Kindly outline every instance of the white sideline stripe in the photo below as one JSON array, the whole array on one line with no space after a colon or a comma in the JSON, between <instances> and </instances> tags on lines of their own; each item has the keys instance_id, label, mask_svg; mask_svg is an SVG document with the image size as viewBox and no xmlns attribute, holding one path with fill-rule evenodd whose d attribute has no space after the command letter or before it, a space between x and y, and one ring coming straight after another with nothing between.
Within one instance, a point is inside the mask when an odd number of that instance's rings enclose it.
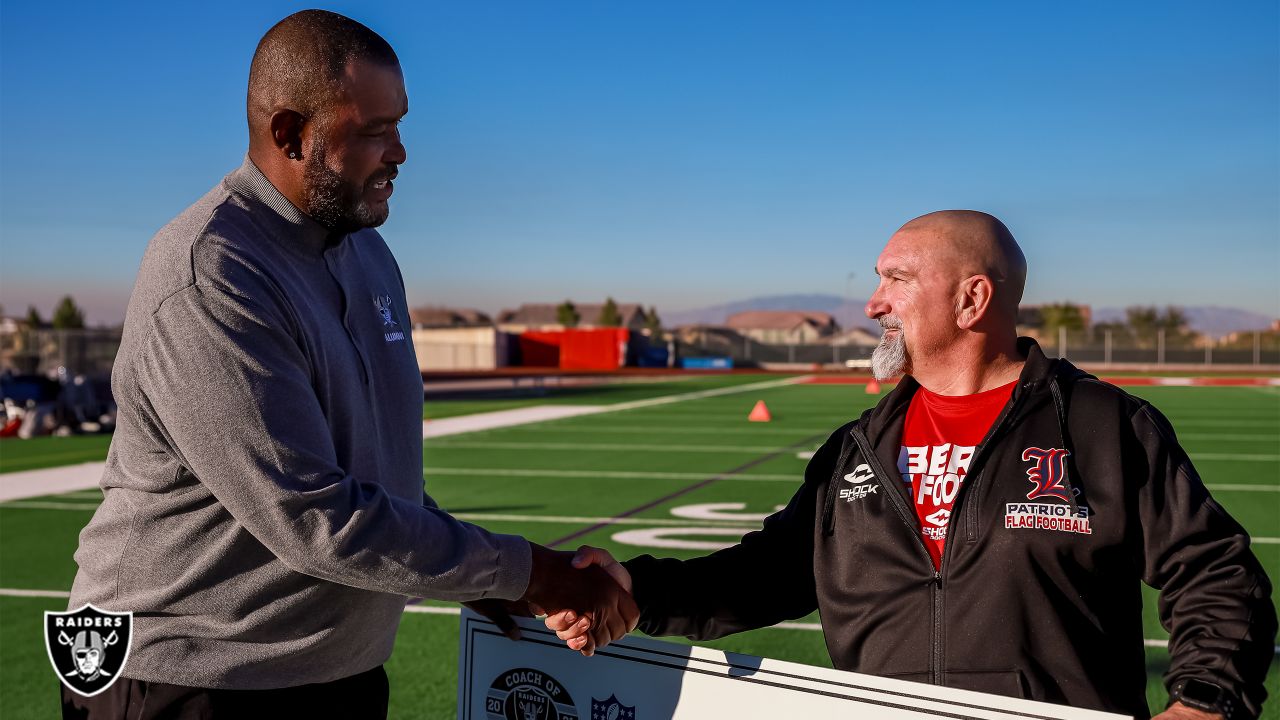
<instances>
[{"instance_id":1,"label":"white sideline stripe","mask_svg":"<svg viewBox=\"0 0 1280 720\"><path fill-rule=\"evenodd\" d=\"M536 423L581 416L615 412L666 405L691 400L773 388L803 382L807 375L678 394L608 405L543 405L440 419L423 421L423 438L431 438Z\"/></svg>"},{"instance_id":2,"label":"white sideline stripe","mask_svg":"<svg viewBox=\"0 0 1280 720\"><path fill-rule=\"evenodd\" d=\"M68 598L71 593L63 591L30 590L22 589L0 589L0 597L23 597ZM461 612L461 607L422 605L406 605L404 612L409 613L448 616L458 616ZM810 631L822 631L822 626L818 623L782 622L764 629L776 629ZM1143 639L1144 647L1153 648L1167 648L1168 639ZM1280 655L1280 644L1273 649L1275 654Z\"/></svg>"},{"instance_id":3,"label":"white sideline stripe","mask_svg":"<svg viewBox=\"0 0 1280 720\"><path fill-rule=\"evenodd\" d=\"M716 473L701 472L703 473L651 471L562 470L517 469L501 468L476 468L428 467L424 470L424 477L439 476L481 476L499 478L506 477L588 478L702 480L712 477L718 477ZM757 474L743 473L723 476L719 479L730 481L785 482L800 483L804 473L798 472L793 474Z\"/></svg>"},{"instance_id":4,"label":"white sideline stripe","mask_svg":"<svg viewBox=\"0 0 1280 720\"><path fill-rule=\"evenodd\" d=\"M105 462L92 462L21 472L0 474L0 502L23 498L47 495L86 489L97 486L105 466Z\"/></svg>"},{"instance_id":5,"label":"white sideline stripe","mask_svg":"<svg viewBox=\"0 0 1280 720\"><path fill-rule=\"evenodd\" d=\"M432 420L423 420L423 438L443 437L466 433L521 425L597 413L604 406L588 405L539 405L528 407L482 413Z\"/></svg>"},{"instance_id":6,"label":"white sideline stripe","mask_svg":"<svg viewBox=\"0 0 1280 720\"><path fill-rule=\"evenodd\" d=\"M665 405L684 401L780 387L806 381L807 375L679 394L610 405L543 405L435 420L423 420L423 435L424 439L572 417ZM0 502L89 489L98 486L105 465L103 461L20 472L0 474Z\"/></svg>"}]
</instances>

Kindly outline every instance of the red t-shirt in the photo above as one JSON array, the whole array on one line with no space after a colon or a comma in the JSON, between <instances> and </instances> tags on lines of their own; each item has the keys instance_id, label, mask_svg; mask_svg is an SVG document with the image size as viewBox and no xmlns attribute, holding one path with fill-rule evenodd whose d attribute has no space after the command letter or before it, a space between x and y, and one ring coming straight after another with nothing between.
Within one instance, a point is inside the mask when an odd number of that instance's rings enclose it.
<instances>
[{"instance_id":1,"label":"red t-shirt","mask_svg":"<svg viewBox=\"0 0 1280 720\"><path fill-rule=\"evenodd\" d=\"M906 417L898 468L911 493L920 523L922 538L936 568L940 567L951 511L977 445L981 442L1011 396L1016 381L991 390L966 396L946 396L935 394L921 387L912 398Z\"/></svg>"}]
</instances>

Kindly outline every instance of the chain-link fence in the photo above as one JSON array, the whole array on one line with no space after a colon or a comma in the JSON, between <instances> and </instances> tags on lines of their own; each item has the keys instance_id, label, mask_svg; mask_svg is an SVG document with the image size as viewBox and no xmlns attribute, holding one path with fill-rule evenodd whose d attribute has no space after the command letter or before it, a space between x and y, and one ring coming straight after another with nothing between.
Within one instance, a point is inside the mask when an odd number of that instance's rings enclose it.
<instances>
[{"instance_id":1,"label":"chain-link fence","mask_svg":"<svg viewBox=\"0 0 1280 720\"><path fill-rule=\"evenodd\" d=\"M58 330L50 329L24 330L0 335L0 368L18 374L52 374L62 367L72 373L97 378L108 378L121 340L121 329L96 328L94 329Z\"/></svg>"},{"instance_id":2,"label":"chain-link fence","mask_svg":"<svg viewBox=\"0 0 1280 720\"><path fill-rule=\"evenodd\" d=\"M1095 366L1135 366L1275 367L1280 364L1280 335L1268 332L1244 333L1216 342L1207 342L1198 336L1155 331L1148 336L1135 336L1131 332L1104 331L1064 331L1041 339L1040 344L1047 355L1067 358L1078 365ZM835 343L811 344L769 345L739 335L704 333L696 338L678 343L678 357L730 357L738 367L773 364L866 365L874 348L861 345Z\"/></svg>"},{"instance_id":3,"label":"chain-link fence","mask_svg":"<svg viewBox=\"0 0 1280 720\"><path fill-rule=\"evenodd\" d=\"M1274 366L1280 363L1280 334L1264 331L1239 333L1215 342L1191 334L1159 330L1143 335L1114 330L1076 331L1061 330L1040 340L1046 354L1067 358L1076 364L1103 365L1137 364L1154 366L1177 365L1230 366Z\"/></svg>"}]
</instances>

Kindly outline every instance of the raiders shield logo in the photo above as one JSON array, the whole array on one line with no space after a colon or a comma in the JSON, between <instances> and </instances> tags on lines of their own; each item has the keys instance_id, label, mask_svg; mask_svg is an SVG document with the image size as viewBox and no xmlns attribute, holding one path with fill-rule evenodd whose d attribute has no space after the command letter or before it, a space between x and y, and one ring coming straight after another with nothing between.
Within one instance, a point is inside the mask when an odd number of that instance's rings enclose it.
<instances>
[{"instance_id":1,"label":"raiders shield logo","mask_svg":"<svg viewBox=\"0 0 1280 720\"><path fill-rule=\"evenodd\" d=\"M93 696L103 692L116 681L127 660L131 644L132 612L116 613L102 610L87 604L74 611L62 612L45 612L45 642L50 661L61 682L72 691L85 696Z\"/></svg>"}]
</instances>

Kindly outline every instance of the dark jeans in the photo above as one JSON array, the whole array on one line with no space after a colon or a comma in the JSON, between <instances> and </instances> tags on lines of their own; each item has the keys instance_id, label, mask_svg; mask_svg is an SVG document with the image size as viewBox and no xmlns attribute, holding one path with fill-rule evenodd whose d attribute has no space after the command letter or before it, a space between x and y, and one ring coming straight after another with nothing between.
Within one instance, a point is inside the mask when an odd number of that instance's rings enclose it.
<instances>
[{"instance_id":1,"label":"dark jeans","mask_svg":"<svg viewBox=\"0 0 1280 720\"><path fill-rule=\"evenodd\" d=\"M85 697L62 687L63 720L240 720L298 718L317 720L327 718L376 719L383 720L387 717L389 689L385 670L380 666L367 672L330 682L267 690L233 690L197 688L120 678L104 692L92 697Z\"/></svg>"}]
</instances>

